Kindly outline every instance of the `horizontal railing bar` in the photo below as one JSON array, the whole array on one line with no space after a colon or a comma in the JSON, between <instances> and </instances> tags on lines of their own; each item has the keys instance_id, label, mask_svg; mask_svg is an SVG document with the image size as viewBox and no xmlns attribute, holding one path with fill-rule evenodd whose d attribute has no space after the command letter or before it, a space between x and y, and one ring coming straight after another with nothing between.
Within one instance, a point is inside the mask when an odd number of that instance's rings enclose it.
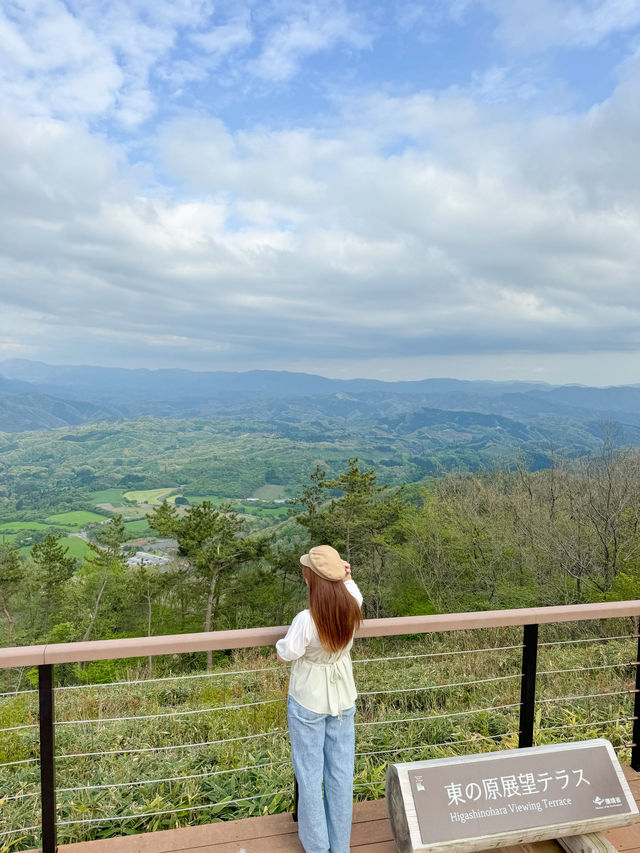
<instances>
[{"instance_id":1,"label":"horizontal railing bar","mask_svg":"<svg viewBox=\"0 0 640 853\"><path fill-rule=\"evenodd\" d=\"M65 753L58 755L57 759L80 757L88 757L108 755L166 751L195 747L199 747L259 738L270 735L286 734L287 729L282 729L254 734L199 743L181 744L158 747L130 748L125 748L118 750L99 751L84 753ZM446 717L451 717L519 707L520 703L508 704L445 714L418 717L403 719L355 723L356 727L387 724L394 724L408 722L415 722Z\"/></svg>"},{"instance_id":2,"label":"horizontal railing bar","mask_svg":"<svg viewBox=\"0 0 640 853\"><path fill-rule=\"evenodd\" d=\"M108 755L137 754L147 752L156 752L195 747L200 747L225 743L255 739L269 735L284 734L288 733L286 729L280 729L248 735L203 742L155 747L133 748L126 748L118 750L99 751L84 753L64 753L56 756L57 760L66 758L83 757L90 757Z\"/></svg>"},{"instance_id":3,"label":"horizontal railing bar","mask_svg":"<svg viewBox=\"0 0 640 853\"><path fill-rule=\"evenodd\" d=\"M431 744L393 749L380 750L367 752L356 752L354 756L358 757L385 754L394 754L402 752L411 751L424 750L434 748L450 746L452 747L461 744L474 743L480 741L491 741L495 743L497 738L502 738L519 733L515 731L507 732L492 736L479 736L472 738L456 741L450 741Z\"/></svg>"},{"instance_id":4,"label":"horizontal railing bar","mask_svg":"<svg viewBox=\"0 0 640 853\"><path fill-rule=\"evenodd\" d=\"M209 771L205 773L193 774L155 779L150 779L119 783L92 785L84 785L73 787L57 787L57 793L63 793L94 790L114 789L188 780L227 774L291 764L290 759L276 762L269 762L222 770ZM36 792L27 792L2 798L5 801L9 801L40 796L40 791Z\"/></svg>"},{"instance_id":5,"label":"horizontal railing bar","mask_svg":"<svg viewBox=\"0 0 640 853\"><path fill-rule=\"evenodd\" d=\"M35 689L28 689L30 690L12 691L7 692L3 693L0 693L0 698L11 698L22 695L29 694L37 694L39 690Z\"/></svg>"},{"instance_id":6,"label":"horizontal railing bar","mask_svg":"<svg viewBox=\"0 0 640 853\"><path fill-rule=\"evenodd\" d=\"M47 645L34 645L36 646L11 647L0 649L0 669L5 668L17 668L43 665L45 662L44 656Z\"/></svg>"},{"instance_id":7,"label":"horizontal railing bar","mask_svg":"<svg viewBox=\"0 0 640 853\"><path fill-rule=\"evenodd\" d=\"M60 720L56 721L55 725L87 724L130 721L184 716L230 710L236 710L251 707L286 702L286 697L281 698L247 703L204 708L202 709L191 709L184 711L167 712L148 715L137 715L124 717L110 718L103 718L72 720Z\"/></svg>"},{"instance_id":8,"label":"horizontal railing bar","mask_svg":"<svg viewBox=\"0 0 640 853\"><path fill-rule=\"evenodd\" d=\"M8 835L16 835L33 830L38 830L41 828L39 824L38 825L26 827L14 830L8 830L0 832L0 837Z\"/></svg>"},{"instance_id":9,"label":"horizontal railing bar","mask_svg":"<svg viewBox=\"0 0 640 853\"><path fill-rule=\"evenodd\" d=\"M282 765L292 763L288 761L280 761L223 770L209 771L205 773L155 779L150 779L119 783L92 785L84 785L72 787L60 787L56 788L57 793L124 788L195 779L206 778L213 776ZM5 801L10 801L41 796L40 791L36 792L28 792L1 798Z\"/></svg>"},{"instance_id":10,"label":"horizontal railing bar","mask_svg":"<svg viewBox=\"0 0 640 853\"><path fill-rule=\"evenodd\" d=\"M3 802L6 801L11 801L28 798L40 797L42 792L38 791L36 792L26 792L21 794L8 796L0 798Z\"/></svg>"},{"instance_id":11,"label":"horizontal railing bar","mask_svg":"<svg viewBox=\"0 0 640 853\"><path fill-rule=\"evenodd\" d=\"M269 762L222 770L208 771L203 773L153 779L148 779L119 783L112 783L93 785L86 785L71 787L57 787L57 793L63 793L94 790L115 789L203 778L214 776L279 766L291 763L290 759L276 762ZM356 758L382 754L394 754L402 752L421 750L472 743L480 741L490 741L495 743L497 739L516 734L515 730L491 736L478 736L457 741L451 741L394 749L390 749L355 753ZM5 797L6 801L36 797L40 796L40 792L26 792L21 794ZM606 722L616 722L614 721L602 721L602 725ZM568 728L564 726L550 728ZM631 721L635 718L624 718ZM542 732L548 729L537 729Z\"/></svg>"},{"instance_id":12,"label":"horizontal railing bar","mask_svg":"<svg viewBox=\"0 0 640 853\"><path fill-rule=\"evenodd\" d=\"M567 696L547 698L537 698L535 703L544 702L548 702L571 701L581 699L597 698L609 696L628 695L637 693L638 691L634 689L628 689L628 690L608 692L593 694L588 694L571 696Z\"/></svg>"},{"instance_id":13,"label":"horizontal railing bar","mask_svg":"<svg viewBox=\"0 0 640 853\"><path fill-rule=\"evenodd\" d=\"M215 808L219 806L224 806L246 801L267 797L272 797L280 794L291 793L290 789L286 789L278 791L233 799L231 800L224 800L217 803L210 803L203 805L184 807L147 813L134 814L115 816L111 816L100 818L89 818L77 820L68 820L58 821L58 826L80 824L108 822L131 819L190 811Z\"/></svg>"},{"instance_id":14,"label":"horizontal railing bar","mask_svg":"<svg viewBox=\"0 0 640 853\"><path fill-rule=\"evenodd\" d=\"M522 679L522 673L517 674L460 682L398 689L371 691L360 691L357 696L370 696L388 694L396 694L441 689L454 687L475 685L512 679Z\"/></svg>"},{"instance_id":15,"label":"horizontal railing bar","mask_svg":"<svg viewBox=\"0 0 640 853\"><path fill-rule=\"evenodd\" d=\"M271 646L285 635L287 626L209 632L44 645L0 650L0 668L139 657L201 651ZM356 637L391 636L478 629L592 620L640 615L640 601L629 601L471 612L452 614L442 614L365 620L358 631Z\"/></svg>"},{"instance_id":16,"label":"horizontal railing bar","mask_svg":"<svg viewBox=\"0 0 640 853\"><path fill-rule=\"evenodd\" d=\"M145 684L192 679L222 677L249 674L266 672L279 670L283 672L287 671L284 666L272 666L268 667L235 671L221 671L173 676L103 683L72 685L59 686L54 689L57 691L61 691L96 688L127 686L135 684Z\"/></svg>"},{"instance_id":17,"label":"horizontal railing bar","mask_svg":"<svg viewBox=\"0 0 640 853\"><path fill-rule=\"evenodd\" d=\"M521 703L514 703L490 707L450 713L409 718L354 723L356 727L390 724L406 723L459 716L490 711L495 711L517 707L520 707Z\"/></svg>"},{"instance_id":18,"label":"horizontal railing bar","mask_svg":"<svg viewBox=\"0 0 640 853\"><path fill-rule=\"evenodd\" d=\"M539 647L544 646L552 646L564 644L592 643L597 642L603 642L611 640L620 640L637 639L640 635L634 634L627 634L629 635L624 635L600 637L581 639L575 639L556 641L543 642L539 643Z\"/></svg>"},{"instance_id":19,"label":"horizontal railing bar","mask_svg":"<svg viewBox=\"0 0 640 853\"><path fill-rule=\"evenodd\" d=\"M594 727L612 723L624 723L633 721L637 718L634 716L631 717L619 718L607 720L600 720L577 724L567 724L554 726L542 727L536 729L537 732L544 731L550 731L560 729L568 729L580 727Z\"/></svg>"},{"instance_id":20,"label":"horizontal railing bar","mask_svg":"<svg viewBox=\"0 0 640 853\"><path fill-rule=\"evenodd\" d=\"M115 789L120 788L187 780L201 778L207 778L213 776L259 769L266 767L270 767L281 766L285 764L291 764L290 759L276 762L270 762L259 764L222 770L209 771L205 773L195 774L157 779L151 779L120 783L105 784L73 787L65 788L57 788L57 793L68 792L72 792L88 790Z\"/></svg>"},{"instance_id":21,"label":"horizontal railing bar","mask_svg":"<svg viewBox=\"0 0 640 853\"><path fill-rule=\"evenodd\" d=\"M55 721L55 726L70 725L95 724L180 717L200 714L243 709L244 708L285 702L286 698L282 698L246 703L180 711L168 712L146 715L139 715L111 718L99 718L68 720L59 720ZM521 673L476 680L399 689L359 692L358 696L369 696L407 693L476 685L513 679L521 679ZM36 723L0 729L0 733L10 731L38 728Z\"/></svg>"},{"instance_id":22,"label":"horizontal railing bar","mask_svg":"<svg viewBox=\"0 0 640 853\"><path fill-rule=\"evenodd\" d=\"M505 650L522 649L522 644L513 645L498 647L492 647L436 652L419 654L403 655L383 657L363 659L352 659L352 663L356 664L376 662L383 662L408 659L414 659L477 653L482 652L493 652Z\"/></svg>"},{"instance_id":23,"label":"horizontal railing bar","mask_svg":"<svg viewBox=\"0 0 640 853\"><path fill-rule=\"evenodd\" d=\"M627 667L637 667L640 663L636 661L629 662L613 664L598 665L583 667L544 671L538 671L537 675L563 674L565 673L580 672Z\"/></svg>"},{"instance_id":24,"label":"horizontal railing bar","mask_svg":"<svg viewBox=\"0 0 640 853\"><path fill-rule=\"evenodd\" d=\"M128 686L139 684L144 685L154 683L191 679L223 677L277 671L284 673L288 672L284 666L271 666L267 667L235 671L222 671L145 679L139 679L115 682L59 686L54 689L58 691L63 691L96 688ZM352 660L353 665L374 662L382 662L409 659L426 658L508 650L517 650L522 648L522 644L513 645L449 651L443 651L413 655L404 655ZM25 693L38 691L21 691Z\"/></svg>"},{"instance_id":25,"label":"horizontal railing bar","mask_svg":"<svg viewBox=\"0 0 640 853\"><path fill-rule=\"evenodd\" d=\"M38 724L25 724L21 725L3 728L0 729L0 733L27 729L31 729L38 728Z\"/></svg>"},{"instance_id":26,"label":"horizontal railing bar","mask_svg":"<svg viewBox=\"0 0 640 853\"><path fill-rule=\"evenodd\" d=\"M30 758L3 763L0 763L0 768L7 767L29 763L38 762L41 760L37 757Z\"/></svg>"}]
</instances>

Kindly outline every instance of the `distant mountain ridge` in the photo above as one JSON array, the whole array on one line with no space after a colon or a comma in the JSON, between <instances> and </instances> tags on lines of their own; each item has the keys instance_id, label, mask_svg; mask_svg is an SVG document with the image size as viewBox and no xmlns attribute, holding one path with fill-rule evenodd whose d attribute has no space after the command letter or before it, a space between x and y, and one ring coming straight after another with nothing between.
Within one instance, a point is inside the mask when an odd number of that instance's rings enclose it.
<instances>
[{"instance_id":1,"label":"distant mountain ridge","mask_svg":"<svg viewBox=\"0 0 640 853\"><path fill-rule=\"evenodd\" d=\"M198 372L181 369L136 369L83 366L56 366L20 359L0 361L0 376L8 380L30 383L32 389L44 393L96 402L108 401L116 404L127 402L191 402L202 399L218 399L225 402L285 396L309 396L345 392L446 393L473 389L485 396L495 396L504 393L550 388L554 387L543 383L474 381L450 379L431 379L393 382L369 379L330 379L319 375L286 371L258 370L243 372Z\"/></svg>"},{"instance_id":2,"label":"distant mountain ridge","mask_svg":"<svg viewBox=\"0 0 640 853\"><path fill-rule=\"evenodd\" d=\"M617 423L621 442L640 444L640 385L603 387L556 386L533 382L506 382L436 379L394 382L366 379L337 380L311 374L267 370L201 373L185 370L156 370L75 366L55 366L24 360L0 361L0 431L10 433L79 425L90 422L124 420L141 417L199 419L219 422L222 429L265 431L299 440L332 440L335 435L366 432L393 440L436 441L440 446L462 444L475 447L515 447L540 448L553 442L579 453L595 445L606 423Z\"/></svg>"},{"instance_id":3,"label":"distant mountain ridge","mask_svg":"<svg viewBox=\"0 0 640 853\"><path fill-rule=\"evenodd\" d=\"M0 432L17 432L53 429L59 427L77 425L92 421L117 418L119 413L89 403L77 401L71 402L40 393L28 393L9 396L0 396Z\"/></svg>"}]
</instances>

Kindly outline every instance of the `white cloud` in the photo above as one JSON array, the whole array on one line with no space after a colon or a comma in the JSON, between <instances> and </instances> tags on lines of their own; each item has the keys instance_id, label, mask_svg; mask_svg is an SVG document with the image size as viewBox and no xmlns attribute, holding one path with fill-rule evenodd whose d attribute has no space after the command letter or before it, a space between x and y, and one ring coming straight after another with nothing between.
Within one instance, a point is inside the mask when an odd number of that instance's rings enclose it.
<instances>
[{"instance_id":1,"label":"white cloud","mask_svg":"<svg viewBox=\"0 0 640 853\"><path fill-rule=\"evenodd\" d=\"M131 129L153 116L159 106L158 99L167 97L161 85L170 81L177 96L185 82L207 80L213 73L226 82L283 81L295 74L301 61L316 53L342 46L364 50L372 43L362 20L339 0L311 0L304 4L282 0L248 0L235 2L203 0L76 0L68 5L60 0L39 0L35 3L0 6L0 103L22 113L74 120L109 119Z\"/></svg>"},{"instance_id":2,"label":"white cloud","mask_svg":"<svg viewBox=\"0 0 640 853\"><path fill-rule=\"evenodd\" d=\"M149 154L154 162L139 171L128 164L122 147L90 129L87 119L109 115L132 127L157 108L152 81L202 79L216 66L233 77L246 50L253 51L245 72L279 84L296 73L306 56L332 49L367 49L371 37L364 20L338 1L301 4L280 0L211 7L202 1L158 2L151 20L146 3L87 2L70 12L54 0L0 21L0 39L12 57L3 67L6 98L0 128L0 178L6 191L0 203L0 346L37 347L42 358L75 361L103 360L110 349L122 358L169 359L178 351L201 367L211 357L219 367L284 366L299 359L302 333L306 361L392 359L406 365L445 354L579 352L639 349L640 165L636 152L640 129L640 57L631 57L619 68L617 89L609 99L581 115L523 116L503 103L534 97L536 69L496 65L475 76L468 88L407 96L342 94L336 113L302 125L253 124L236 131L216 117L202 113L165 121ZM612 4L590 4L603 14L573 28L611 32L604 13ZM545 0L549 16L560 2ZM153 165L168 183L159 186Z\"/></svg>"},{"instance_id":3,"label":"white cloud","mask_svg":"<svg viewBox=\"0 0 640 853\"><path fill-rule=\"evenodd\" d=\"M280 1L275 4L276 18L272 26L268 28L261 53L248 67L258 76L268 80L279 81L287 80L295 74L302 59L319 52L326 51L338 44L353 48L362 49L371 46L372 36L366 23L358 16L350 12L344 3L324 0L316 0L302 4Z\"/></svg>"},{"instance_id":4,"label":"white cloud","mask_svg":"<svg viewBox=\"0 0 640 853\"><path fill-rule=\"evenodd\" d=\"M496 35L509 48L521 54L529 54L557 47L593 47L613 34L634 29L640 25L640 6L636 0L477 0L496 16L498 24Z\"/></svg>"},{"instance_id":5,"label":"white cloud","mask_svg":"<svg viewBox=\"0 0 640 853\"><path fill-rule=\"evenodd\" d=\"M480 72L473 72L471 76L471 83L469 87L469 93L477 100L489 103L495 103L519 101L530 101L541 94L540 78L541 74L540 70L529 67L503 66L494 65Z\"/></svg>"},{"instance_id":6,"label":"white cloud","mask_svg":"<svg viewBox=\"0 0 640 853\"><path fill-rule=\"evenodd\" d=\"M254 38L251 27L249 10L243 10L236 18L225 24L210 25L198 32L194 32L189 39L206 53L211 55L217 60L242 47L250 45Z\"/></svg>"},{"instance_id":7,"label":"white cloud","mask_svg":"<svg viewBox=\"0 0 640 853\"><path fill-rule=\"evenodd\" d=\"M36 4L6 6L0 18L0 37L6 48L0 67L4 103L22 112L72 119L82 119L108 115L118 117L126 124L135 124L149 116L153 109L153 101L150 91L150 76L156 63L168 55L175 42L178 28L197 26L207 9L203 2L158 0L152 4L146 3L102 2L98 0L83 0L71 8L59 0L41 0Z\"/></svg>"},{"instance_id":8,"label":"white cloud","mask_svg":"<svg viewBox=\"0 0 640 853\"><path fill-rule=\"evenodd\" d=\"M40 340L56 341L57 329L73 329L74 339L107 340L169 352L193 340L195 358L207 340L224 364L239 366L296 357L302 328L308 357L419 357L432 353L620 349L638 348L640 246L635 238L640 228L640 168L631 161L640 120L628 114L637 79L630 66L612 99L583 116L520 120L502 117L457 95L367 98L345 106L345 117L304 129L231 132L220 120L184 119L167 124L161 139L165 171L187 185L176 198L145 195L117 151L75 127L35 119L3 122L0 158L9 192L2 212L3 300L11 312L40 327Z\"/></svg>"}]
</instances>

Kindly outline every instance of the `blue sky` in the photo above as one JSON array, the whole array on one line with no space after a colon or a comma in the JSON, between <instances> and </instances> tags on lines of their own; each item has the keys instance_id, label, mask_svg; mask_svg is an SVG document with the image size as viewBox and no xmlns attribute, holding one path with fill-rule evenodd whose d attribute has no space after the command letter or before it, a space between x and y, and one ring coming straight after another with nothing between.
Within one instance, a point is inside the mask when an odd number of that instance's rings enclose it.
<instances>
[{"instance_id":1,"label":"blue sky","mask_svg":"<svg viewBox=\"0 0 640 853\"><path fill-rule=\"evenodd\" d=\"M640 381L640 3L636 0L386 0L233 0L0 2L0 265L0 358L27 357L51 362L207 369L287 368L334 376L512 378L605 384Z\"/></svg>"}]
</instances>

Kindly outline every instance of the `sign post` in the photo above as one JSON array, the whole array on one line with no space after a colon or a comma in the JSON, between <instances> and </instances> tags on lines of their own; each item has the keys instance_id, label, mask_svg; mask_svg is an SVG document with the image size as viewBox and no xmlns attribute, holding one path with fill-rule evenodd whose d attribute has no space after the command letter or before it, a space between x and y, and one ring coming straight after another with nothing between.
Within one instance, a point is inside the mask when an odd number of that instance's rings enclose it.
<instances>
[{"instance_id":1,"label":"sign post","mask_svg":"<svg viewBox=\"0 0 640 853\"><path fill-rule=\"evenodd\" d=\"M519 843L594 832L635 822L638 809L611 744L603 738L589 741L535 747L403 764L390 765L387 774L387 804L394 837L401 853L463 853Z\"/></svg>"}]
</instances>

